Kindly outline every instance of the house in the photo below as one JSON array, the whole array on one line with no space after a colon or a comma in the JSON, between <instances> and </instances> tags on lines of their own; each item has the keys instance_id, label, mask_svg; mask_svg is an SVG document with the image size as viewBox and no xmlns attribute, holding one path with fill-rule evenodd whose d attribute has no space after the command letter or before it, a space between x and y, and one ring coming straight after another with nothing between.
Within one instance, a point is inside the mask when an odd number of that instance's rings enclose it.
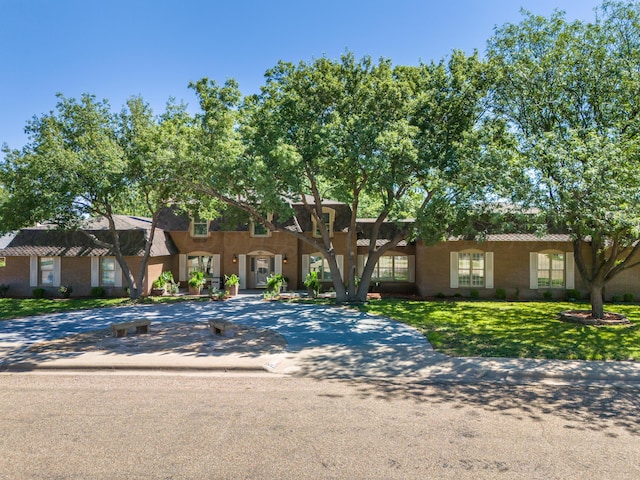
<instances>
[{"instance_id":1,"label":"house","mask_svg":"<svg viewBox=\"0 0 640 480\"><path fill-rule=\"evenodd\" d=\"M503 291L508 298L542 298L544 294L564 298L568 289L586 290L575 267L573 243L567 234L553 234L540 237L530 234L489 234L481 241L453 237L432 246L420 241L402 242L381 257L375 268L371 288L384 292L405 293L428 296L496 297L496 291ZM302 289L305 276L315 270L327 289L331 287L328 262L306 242L284 232L289 229L304 235L318 235L315 222L300 203L292 203L295 216L281 223L273 219L279 230L272 232L252 221L227 221L223 218L209 219L191 218L171 208L165 209L160 216L147 268L144 292L149 294L152 282L164 270L170 270L184 288L191 271L202 270L211 286L222 289L224 275L237 274L240 279L240 289L265 289L269 275L279 273L287 277L290 289ZM31 296L34 288L45 288L54 297L60 285L71 285L76 296L89 295L94 286L104 287L108 295L125 296L125 282L112 250L104 245L111 240L105 219L92 219L85 224L82 231L65 232L46 226L27 228L0 240L0 284L10 285L10 296ZM116 216L116 225L128 266L137 275L144 246L151 225L149 219L127 216ZM332 238L339 270L344 273L348 237L346 232L351 216L349 205L327 200L322 203L323 217ZM638 270L631 269L617 276L607 287L606 299L630 293L640 299L640 277ZM374 219L357 219L358 235L352 238L357 255L356 266L358 276L364 268L369 246L369 232ZM378 247L391 239L398 225L388 223L382 226Z\"/></svg>"},{"instance_id":2,"label":"house","mask_svg":"<svg viewBox=\"0 0 640 480\"><path fill-rule=\"evenodd\" d=\"M31 296L34 288L44 288L49 296L58 296L58 288L62 285L72 285L74 296L89 296L93 287L103 287L108 296L124 296L126 284L113 250L106 245L113 242L106 220L101 218L86 221L81 230L69 231L58 230L52 225L43 225L23 229L5 238L4 245L0 251L0 284L10 285L7 295L21 297ZM114 219L119 236L123 255L134 276L140 271L140 260L144 253L145 241L149 234L151 223L148 219L129 216L116 215ZM147 280L143 287L145 292L149 291L152 279L164 270L172 268L172 261L178 252L169 235L161 230L157 230L155 236L147 269Z\"/></svg>"}]
</instances>

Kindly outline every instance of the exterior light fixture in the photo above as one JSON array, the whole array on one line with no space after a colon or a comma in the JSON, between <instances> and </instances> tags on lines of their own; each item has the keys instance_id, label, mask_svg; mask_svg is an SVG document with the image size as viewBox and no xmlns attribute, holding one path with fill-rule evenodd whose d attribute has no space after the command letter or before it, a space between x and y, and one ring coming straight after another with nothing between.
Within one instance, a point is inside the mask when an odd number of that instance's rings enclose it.
<instances>
[{"instance_id":1,"label":"exterior light fixture","mask_svg":"<svg viewBox=\"0 0 640 480\"><path fill-rule=\"evenodd\" d=\"M238 261L236 254L234 254L232 258L232 263L235 263L233 264L237 263L237 259Z\"/></svg>"},{"instance_id":2,"label":"exterior light fixture","mask_svg":"<svg viewBox=\"0 0 640 480\"><path fill-rule=\"evenodd\" d=\"M285 254L282 261L285 265L286 264L288 263L288 259L286 254Z\"/></svg>"}]
</instances>

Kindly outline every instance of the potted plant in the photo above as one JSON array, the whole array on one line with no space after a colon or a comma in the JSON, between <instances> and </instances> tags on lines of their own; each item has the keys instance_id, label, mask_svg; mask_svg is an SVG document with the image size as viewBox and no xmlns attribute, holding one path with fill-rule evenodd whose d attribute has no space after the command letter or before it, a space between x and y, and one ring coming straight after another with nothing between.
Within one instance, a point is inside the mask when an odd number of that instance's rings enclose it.
<instances>
[{"instance_id":1,"label":"potted plant","mask_svg":"<svg viewBox=\"0 0 640 480\"><path fill-rule=\"evenodd\" d=\"M164 294L168 284L174 284L173 274L169 271L163 271L159 277L152 283L152 287L151 294L155 296L160 296Z\"/></svg>"},{"instance_id":2,"label":"potted plant","mask_svg":"<svg viewBox=\"0 0 640 480\"><path fill-rule=\"evenodd\" d=\"M282 288L285 283L285 277L281 274L272 274L267 280L267 291L274 293L276 295L280 293Z\"/></svg>"},{"instance_id":3,"label":"potted plant","mask_svg":"<svg viewBox=\"0 0 640 480\"><path fill-rule=\"evenodd\" d=\"M235 273L230 275L225 275L225 287L228 292L230 296L234 296L238 294L239 285L240 281L239 277Z\"/></svg>"},{"instance_id":4,"label":"potted plant","mask_svg":"<svg viewBox=\"0 0 640 480\"><path fill-rule=\"evenodd\" d=\"M220 289L211 288L209 292L209 296L211 300L216 301L224 300L226 295L224 291L218 290Z\"/></svg>"},{"instance_id":5,"label":"potted plant","mask_svg":"<svg viewBox=\"0 0 640 480\"><path fill-rule=\"evenodd\" d=\"M319 295L321 284L316 271L311 271L313 272L308 273L303 284L307 287L309 295L315 298Z\"/></svg>"},{"instance_id":6,"label":"potted plant","mask_svg":"<svg viewBox=\"0 0 640 480\"><path fill-rule=\"evenodd\" d=\"M189 293L193 295L200 295L203 286L205 282L204 277L204 272L200 271L193 271L190 275L188 282L189 288Z\"/></svg>"}]
</instances>

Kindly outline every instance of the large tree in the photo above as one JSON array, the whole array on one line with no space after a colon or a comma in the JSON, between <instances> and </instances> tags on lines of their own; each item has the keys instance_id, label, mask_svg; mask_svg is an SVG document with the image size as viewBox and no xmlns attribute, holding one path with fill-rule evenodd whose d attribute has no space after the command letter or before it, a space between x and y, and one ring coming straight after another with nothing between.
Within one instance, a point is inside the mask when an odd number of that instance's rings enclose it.
<instances>
[{"instance_id":1,"label":"large tree","mask_svg":"<svg viewBox=\"0 0 640 480\"><path fill-rule=\"evenodd\" d=\"M154 116L149 106L139 97L131 98L121 113L113 113L107 100L99 101L92 95L84 95L78 100L60 95L56 110L29 121L26 129L30 142L19 150L4 149L5 157L0 167L3 182L8 194L0 205L1 230L5 232L42 222L50 222L62 229L78 229L88 235L95 244L112 249L126 279L131 298L137 298L141 293L159 213L166 206L181 196L182 184L175 180L175 166L184 162L192 130L191 120L184 107L169 103L165 112L159 117ZM135 278L124 258L114 216L126 210L152 218L149 235L145 237L144 253L141 258L139 274ZM108 221L111 240L98 239L81 228L86 217L102 216Z\"/></svg>"},{"instance_id":2,"label":"large tree","mask_svg":"<svg viewBox=\"0 0 640 480\"><path fill-rule=\"evenodd\" d=\"M480 141L486 81L483 64L477 57L455 52L449 60L412 67L393 67L388 60L373 61L367 56L358 62L350 53L335 61L325 58L296 64L281 62L266 73L266 82L260 93L243 99L234 81L220 86L206 79L192 84L200 100L202 135L194 158L200 166L198 176L190 179L194 187L244 211L271 230L281 230L313 246L328 262L338 301L365 301L375 265L380 257L403 240L415 238L418 232L425 241L438 241L447 233L459 210L465 210L472 199L483 195L488 178ZM322 202L329 197L351 206L351 217L346 233L347 252L344 279L340 275L333 240L323 219ZM365 199L369 215L376 217L369 234L368 256L360 282L356 281L356 219ZM304 216L315 218L320 237L282 227L282 222L297 214L290 206L293 201L304 206ZM396 234L385 242L378 242L384 222L397 222ZM407 214L416 219L414 223L400 222ZM273 220L268 214L277 213Z\"/></svg>"},{"instance_id":3,"label":"large tree","mask_svg":"<svg viewBox=\"0 0 640 480\"><path fill-rule=\"evenodd\" d=\"M593 318L603 318L603 294L606 284L617 275L640 263L640 189L639 146L640 95L640 5L636 2L606 2L598 9L595 23L568 22L560 11L547 18L526 13L521 23L501 26L489 42L488 59L495 75L493 103L496 114L508 122L516 144L513 166L513 198L524 205L538 208L544 221L568 230L574 240L574 252L577 269L590 292ZM588 244L588 254L582 249Z\"/></svg>"}]
</instances>

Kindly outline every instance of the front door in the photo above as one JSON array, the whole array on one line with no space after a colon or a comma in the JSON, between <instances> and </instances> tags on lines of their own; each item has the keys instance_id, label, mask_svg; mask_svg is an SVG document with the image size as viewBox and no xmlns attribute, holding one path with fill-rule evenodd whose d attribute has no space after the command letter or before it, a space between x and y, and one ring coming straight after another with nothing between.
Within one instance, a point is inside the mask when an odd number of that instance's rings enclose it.
<instances>
[{"instance_id":1,"label":"front door","mask_svg":"<svg viewBox=\"0 0 640 480\"><path fill-rule=\"evenodd\" d=\"M267 280L270 275L270 257L255 257L255 288L266 288L267 284Z\"/></svg>"}]
</instances>

